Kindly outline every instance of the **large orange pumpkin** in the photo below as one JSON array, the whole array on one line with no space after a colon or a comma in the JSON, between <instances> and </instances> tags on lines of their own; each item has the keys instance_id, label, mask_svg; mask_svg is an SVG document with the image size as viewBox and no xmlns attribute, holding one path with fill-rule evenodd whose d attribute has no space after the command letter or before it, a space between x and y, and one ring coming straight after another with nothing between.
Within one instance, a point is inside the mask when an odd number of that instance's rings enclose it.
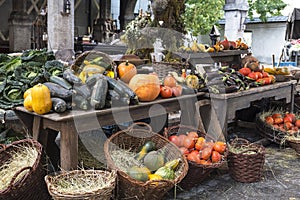
<instances>
[{"instance_id":1,"label":"large orange pumpkin","mask_svg":"<svg viewBox=\"0 0 300 200\"><path fill-rule=\"evenodd\" d=\"M133 76L129 83L129 87L135 92L138 97L140 101L151 101L155 100L158 96L160 92L160 83L159 79L157 75L147 74L138 74L134 76Z\"/></svg>"},{"instance_id":2,"label":"large orange pumpkin","mask_svg":"<svg viewBox=\"0 0 300 200\"><path fill-rule=\"evenodd\" d=\"M117 72L120 79L126 83L129 83L130 79L135 75L137 74L137 70L134 64L130 63L127 61L125 62L123 62L118 65Z\"/></svg>"}]
</instances>

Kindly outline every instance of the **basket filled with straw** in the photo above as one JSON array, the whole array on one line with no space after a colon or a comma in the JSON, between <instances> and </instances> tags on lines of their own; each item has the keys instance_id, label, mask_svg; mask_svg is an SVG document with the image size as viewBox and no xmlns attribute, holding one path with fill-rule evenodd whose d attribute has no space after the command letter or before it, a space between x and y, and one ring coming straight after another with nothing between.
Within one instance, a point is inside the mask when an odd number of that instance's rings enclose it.
<instances>
[{"instance_id":1,"label":"basket filled with straw","mask_svg":"<svg viewBox=\"0 0 300 200\"><path fill-rule=\"evenodd\" d=\"M47 189L46 185L43 179L46 174L46 172L43 167L42 147L41 144L34 140L30 139L25 139L23 140L16 141L8 145L1 145L0 152L0 199L21 199L25 200L44 199L51 199Z\"/></svg>"},{"instance_id":2,"label":"basket filled with straw","mask_svg":"<svg viewBox=\"0 0 300 200\"><path fill-rule=\"evenodd\" d=\"M54 200L59 200L87 199L91 200L98 199L109 200L112 195L112 191L114 190L116 182L116 171L98 170L86 170L82 170L62 171L62 172L45 176L45 181L47 184L48 190Z\"/></svg>"},{"instance_id":3,"label":"basket filled with straw","mask_svg":"<svg viewBox=\"0 0 300 200\"><path fill-rule=\"evenodd\" d=\"M177 147L161 135L154 133L149 125L139 122L141 123L135 123L131 126L114 134L105 142L104 151L108 167L113 170L117 170L118 176L116 191L116 199L162 199L166 193L181 181L185 176L188 170L188 166L186 158L181 153Z\"/></svg>"},{"instance_id":4,"label":"basket filled with straw","mask_svg":"<svg viewBox=\"0 0 300 200\"><path fill-rule=\"evenodd\" d=\"M263 175L263 169L265 161L265 147L259 144L251 143L247 140L242 138L235 138L229 145L228 163L229 173L232 178L237 181L247 183L256 182L260 181Z\"/></svg>"}]
</instances>

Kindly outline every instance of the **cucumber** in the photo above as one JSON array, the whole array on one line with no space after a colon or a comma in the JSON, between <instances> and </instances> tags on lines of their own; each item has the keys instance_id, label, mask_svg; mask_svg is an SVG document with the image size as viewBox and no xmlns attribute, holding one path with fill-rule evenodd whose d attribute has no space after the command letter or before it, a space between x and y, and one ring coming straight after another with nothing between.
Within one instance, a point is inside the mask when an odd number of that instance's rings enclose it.
<instances>
[{"instance_id":1,"label":"cucumber","mask_svg":"<svg viewBox=\"0 0 300 200\"><path fill-rule=\"evenodd\" d=\"M75 84L74 87L74 89L75 93L80 95L87 99L90 99L91 95L91 91L90 89L86 84L80 85Z\"/></svg>"},{"instance_id":2,"label":"cucumber","mask_svg":"<svg viewBox=\"0 0 300 200\"><path fill-rule=\"evenodd\" d=\"M74 97L72 103L72 107L76 107L81 109L86 110L89 108L89 104L88 102L83 96L79 95L74 95Z\"/></svg>"},{"instance_id":3,"label":"cucumber","mask_svg":"<svg viewBox=\"0 0 300 200\"><path fill-rule=\"evenodd\" d=\"M50 82L55 83L65 88L66 89L70 90L71 88L72 90L72 85L66 80L63 78L56 76L50 76L49 80Z\"/></svg>"},{"instance_id":4,"label":"cucumber","mask_svg":"<svg viewBox=\"0 0 300 200\"><path fill-rule=\"evenodd\" d=\"M52 109L54 112L61 113L65 112L67 108L67 104L63 99L55 97L53 97L51 98L52 104Z\"/></svg>"},{"instance_id":5,"label":"cucumber","mask_svg":"<svg viewBox=\"0 0 300 200\"><path fill-rule=\"evenodd\" d=\"M74 70L70 69L66 69L63 73L63 78L69 82L70 83L74 85L74 84L78 84L82 83L81 79L75 75L75 74Z\"/></svg>"},{"instance_id":6,"label":"cucumber","mask_svg":"<svg viewBox=\"0 0 300 200\"><path fill-rule=\"evenodd\" d=\"M42 84L46 85L49 89L51 94L51 97L57 97L62 99L66 101L71 100L72 98L73 93L72 90L65 89L65 88L55 83L50 82L46 82Z\"/></svg>"},{"instance_id":7,"label":"cucumber","mask_svg":"<svg viewBox=\"0 0 300 200\"><path fill-rule=\"evenodd\" d=\"M93 108L97 110L100 109L104 108L106 99L106 97L108 89L108 83L106 79L98 79L94 86L93 85L93 89L91 97L90 103Z\"/></svg>"}]
</instances>

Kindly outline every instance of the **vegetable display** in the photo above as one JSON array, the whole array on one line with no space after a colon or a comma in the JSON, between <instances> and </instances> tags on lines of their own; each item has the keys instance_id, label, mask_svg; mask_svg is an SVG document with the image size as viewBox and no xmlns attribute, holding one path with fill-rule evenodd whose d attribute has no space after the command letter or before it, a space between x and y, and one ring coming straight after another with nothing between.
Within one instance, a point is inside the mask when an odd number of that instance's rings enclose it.
<instances>
[{"instance_id":1,"label":"vegetable display","mask_svg":"<svg viewBox=\"0 0 300 200\"><path fill-rule=\"evenodd\" d=\"M21 56L11 56L3 54L0 54L0 95L1 93L0 102L0 108L5 109L9 109L19 105L23 105L23 93L29 88L39 83L45 82L50 76L62 73L64 69L64 67L62 63L58 61L54 61L55 57L52 51L48 51L45 49L40 50L27 50L23 52Z\"/></svg>"}]
</instances>

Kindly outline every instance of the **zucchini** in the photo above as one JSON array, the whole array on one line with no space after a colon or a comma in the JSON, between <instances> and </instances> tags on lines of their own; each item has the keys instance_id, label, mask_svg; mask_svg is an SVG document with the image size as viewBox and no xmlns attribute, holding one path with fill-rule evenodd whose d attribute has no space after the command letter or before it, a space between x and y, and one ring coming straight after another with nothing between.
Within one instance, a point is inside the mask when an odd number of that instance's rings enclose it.
<instances>
[{"instance_id":1,"label":"zucchini","mask_svg":"<svg viewBox=\"0 0 300 200\"><path fill-rule=\"evenodd\" d=\"M120 97L119 93L118 93L114 90L108 90L108 92L106 98L108 100L116 100L120 99Z\"/></svg>"},{"instance_id":2,"label":"zucchini","mask_svg":"<svg viewBox=\"0 0 300 200\"><path fill-rule=\"evenodd\" d=\"M65 112L67 108L67 104L63 99L55 97L53 97L51 98L52 104L52 109L54 112L61 113Z\"/></svg>"},{"instance_id":3,"label":"zucchini","mask_svg":"<svg viewBox=\"0 0 300 200\"><path fill-rule=\"evenodd\" d=\"M55 83L65 88L66 89L70 90L71 88L72 90L72 85L66 80L63 78L56 76L50 76L49 80L50 82Z\"/></svg>"},{"instance_id":4,"label":"zucchini","mask_svg":"<svg viewBox=\"0 0 300 200\"><path fill-rule=\"evenodd\" d=\"M90 103L93 108L97 110L100 109L104 108L105 104L106 97L108 89L108 84L106 79L98 79L93 88L92 94L91 97Z\"/></svg>"},{"instance_id":5,"label":"zucchini","mask_svg":"<svg viewBox=\"0 0 300 200\"><path fill-rule=\"evenodd\" d=\"M88 87L93 87L97 81L99 79L105 77L101 74L94 74L92 75L87 78L85 84L86 82L86 85L90 86Z\"/></svg>"},{"instance_id":6,"label":"zucchini","mask_svg":"<svg viewBox=\"0 0 300 200\"><path fill-rule=\"evenodd\" d=\"M86 110L89 108L89 104L88 102L83 96L79 95L74 95L74 97L72 103L72 107L76 107L81 109Z\"/></svg>"},{"instance_id":7,"label":"zucchini","mask_svg":"<svg viewBox=\"0 0 300 200\"><path fill-rule=\"evenodd\" d=\"M62 99L66 101L71 100L72 98L73 93L72 90L65 89L65 88L55 83L51 82L46 82L42 84L46 85L49 89L51 94L51 97L57 97Z\"/></svg>"},{"instance_id":8,"label":"zucchini","mask_svg":"<svg viewBox=\"0 0 300 200\"><path fill-rule=\"evenodd\" d=\"M69 82L70 83L74 85L74 84L78 84L82 83L81 79L75 75L75 74L74 70L70 69L66 69L63 73L63 78Z\"/></svg>"},{"instance_id":9,"label":"zucchini","mask_svg":"<svg viewBox=\"0 0 300 200\"><path fill-rule=\"evenodd\" d=\"M138 98L134 91L131 90L125 83L120 80L116 80L107 76L104 76L106 80L107 80L109 85L109 89L115 90L116 92L120 94L120 96L128 97L131 100L138 100Z\"/></svg>"},{"instance_id":10,"label":"zucchini","mask_svg":"<svg viewBox=\"0 0 300 200\"><path fill-rule=\"evenodd\" d=\"M90 99L91 93L91 91L89 87L85 84L81 85L74 85L74 89L75 93L80 95L87 99Z\"/></svg>"}]
</instances>

